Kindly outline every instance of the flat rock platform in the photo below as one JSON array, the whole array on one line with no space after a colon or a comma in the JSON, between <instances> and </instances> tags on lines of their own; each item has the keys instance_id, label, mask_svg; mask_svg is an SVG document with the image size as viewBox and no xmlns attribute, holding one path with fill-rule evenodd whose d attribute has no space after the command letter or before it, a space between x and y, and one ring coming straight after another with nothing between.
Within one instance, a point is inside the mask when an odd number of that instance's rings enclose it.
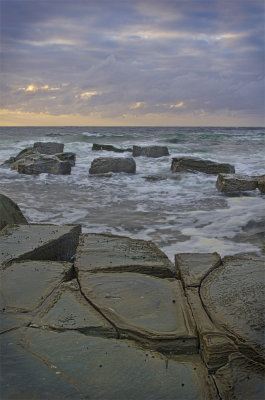
<instances>
[{"instance_id":1,"label":"flat rock platform","mask_svg":"<svg viewBox=\"0 0 265 400\"><path fill-rule=\"evenodd\" d=\"M184 253L176 255L175 265L151 242L104 234L82 234L79 225L65 225L11 224L0 230L0 262L1 352L0 399L33 400L93 399L106 400L219 400L233 399L264 400L264 328L262 315L264 303L264 261L261 257L248 255L221 258L217 253L202 254Z\"/></svg>"}]
</instances>

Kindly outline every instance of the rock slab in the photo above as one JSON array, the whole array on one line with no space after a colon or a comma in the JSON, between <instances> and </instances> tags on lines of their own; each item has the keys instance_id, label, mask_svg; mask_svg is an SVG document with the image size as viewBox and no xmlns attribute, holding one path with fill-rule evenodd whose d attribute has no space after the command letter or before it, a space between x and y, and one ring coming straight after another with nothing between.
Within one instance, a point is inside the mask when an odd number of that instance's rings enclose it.
<instances>
[{"instance_id":1,"label":"rock slab","mask_svg":"<svg viewBox=\"0 0 265 400\"><path fill-rule=\"evenodd\" d=\"M0 194L0 232L6 225L11 224L27 224L27 221L17 204L11 200L11 199L6 196L2 194Z\"/></svg>"},{"instance_id":2,"label":"rock slab","mask_svg":"<svg viewBox=\"0 0 265 400\"><path fill-rule=\"evenodd\" d=\"M105 157L101 157L93 160L90 167L89 172L91 174L99 174L112 172L115 173L122 173L120 172L129 173L135 173L136 171L136 164L133 158L128 157L126 158L117 158L119 157L111 158Z\"/></svg>"},{"instance_id":3,"label":"rock slab","mask_svg":"<svg viewBox=\"0 0 265 400\"><path fill-rule=\"evenodd\" d=\"M157 158L170 155L169 154L168 149L166 146L148 146L144 147L138 146L133 146L133 157L143 156L148 157Z\"/></svg>"},{"instance_id":4,"label":"rock slab","mask_svg":"<svg viewBox=\"0 0 265 400\"><path fill-rule=\"evenodd\" d=\"M247 191L255 190L258 188L264 194L265 176L251 176L239 174L219 174L217 180L216 184L216 188L221 192Z\"/></svg>"},{"instance_id":5,"label":"rock slab","mask_svg":"<svg viewBox=\"0 0 265 400\"><path fill-rule=\"evenodd\" d=\"M202 172L208 174L230 173L234 173L236 169L232 165L225 163L218 163L213 161L200 159L201 158L190 157L192 158L186 157L175 157L172 159L171 170L173 172L184 172L195 171Z\"/></svg>"}]
</instances>

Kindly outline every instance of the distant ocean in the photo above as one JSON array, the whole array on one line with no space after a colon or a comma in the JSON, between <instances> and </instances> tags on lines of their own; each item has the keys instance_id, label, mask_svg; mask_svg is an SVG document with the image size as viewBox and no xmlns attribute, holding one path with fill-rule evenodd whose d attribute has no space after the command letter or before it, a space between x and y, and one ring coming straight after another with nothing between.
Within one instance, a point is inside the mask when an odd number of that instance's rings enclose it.
<instances>
[{"instance_id":1,"label":"distant ocean","mask_svg":"<svg viewBox=\"0 0 265 400\"><path fill-rule=\"evenodd\" d=\"M109 233L153 241L173 260L174 254L181 252L219 252L222 256L250 252L259 253L264 245L265 207L265 196L256 191L232 195L220 194L215 187L216 176L199 173L180 173L178 179L170 179L171 157L176 156L194 156L219 162L227 162L234 165L237 173L253 175L265 174L265 131L261 128L233 128L128 127L0 127L0 164L10 157L37 141L53 141L65 143L65 151L76 152L77 162L70 176L65 176L42 174L38 176L22 175L0 166L0 191L16 201L30 222L37 223L70 224L81 223L84 232ZM135 145L159 145L168 146L170 155L159 159L140 157L135 158L137 170L135 175L115 174L110 178L102 177L89 177L88 170L93 159L100 156L127 157L132 153L120 154L102 151L96 152L91 150L93 143L108 144L126 148ZM145 178L151 175L160 175L159 180L149 180Z\"/></svg>"}]
</instances>

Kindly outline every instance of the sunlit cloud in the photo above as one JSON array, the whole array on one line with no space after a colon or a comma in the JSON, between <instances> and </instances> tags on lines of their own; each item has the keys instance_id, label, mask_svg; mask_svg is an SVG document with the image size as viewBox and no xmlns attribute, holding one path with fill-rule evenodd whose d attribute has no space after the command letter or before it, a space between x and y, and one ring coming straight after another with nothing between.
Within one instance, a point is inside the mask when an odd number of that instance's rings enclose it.
<instances>
[{"instance_id":1,"label":"sunlit cloud","mask_svg":"<svg viewBox=\"0 0 265 400\"><path fill-rule=\"evenodd\" d=\"M180 101L182 102L180 102L177 104L171 104L169 108L172 109L176 108L180 108L184 106L184 102Z\"/></svg>"},{"instance_id":2,"label":"sunlit cloud","mask_svg":"<svg viewBox=\"0 0 265 400\"><path fill-rule=\"evenodd\" d=\"M26 87L19 88L18 90L21 91L29 93L35 93L41 91L57 91L61 89L58 87L50 87L47 85L39 86L33 85L35 84L31 84Z\"/></svg>"},{"instance_id":3,"label":"sunlit cloud","mask_svg":"<svg viewBox=\"0 0 265 400\"><path fill-rule=\"evenodd\" d=\"M132 109L137 109L144 105L144 102L136 102L136 103L130 106L130 109L134 110Z\"/></svg>"},{"instance_id":4,"label":"sunlit cloud","mask_svg":"<svg viewBox=\"0 0 265 400\"><path fill-rule=\"evenodd\" d=\"M88 92L84 92L78 95L75 95L75 98L79 98L83 100L85 100L89 99L94 96L99 95L102 93L98 91L86 91Z\"/></svg>"}]
</instances>

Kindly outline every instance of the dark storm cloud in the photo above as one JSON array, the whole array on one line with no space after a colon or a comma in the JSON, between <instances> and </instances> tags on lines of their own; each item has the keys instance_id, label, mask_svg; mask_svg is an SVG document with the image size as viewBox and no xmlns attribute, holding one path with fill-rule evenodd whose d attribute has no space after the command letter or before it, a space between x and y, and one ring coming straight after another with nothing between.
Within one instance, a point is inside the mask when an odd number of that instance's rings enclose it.
<instances>
[{"instance_id":1,"label":"dark storm cloud","mask_svg":"<svg viewBox=\"0 0 265 400\"><path fill-rule=\"evenodd\" d=\"M264 10L263 0L168 0L162 1L90 0L2 0L1 5L2 78L4 95L1 101L1 108L38 112L44 110L54 114L79 113L86 115L92 111L101 112L113 116L125 113L163 112L176 113L203 110L213 113L228 109L262 116L264 104L262 80L264 72L263 14Z\"/></svg>"}]
</instances>

